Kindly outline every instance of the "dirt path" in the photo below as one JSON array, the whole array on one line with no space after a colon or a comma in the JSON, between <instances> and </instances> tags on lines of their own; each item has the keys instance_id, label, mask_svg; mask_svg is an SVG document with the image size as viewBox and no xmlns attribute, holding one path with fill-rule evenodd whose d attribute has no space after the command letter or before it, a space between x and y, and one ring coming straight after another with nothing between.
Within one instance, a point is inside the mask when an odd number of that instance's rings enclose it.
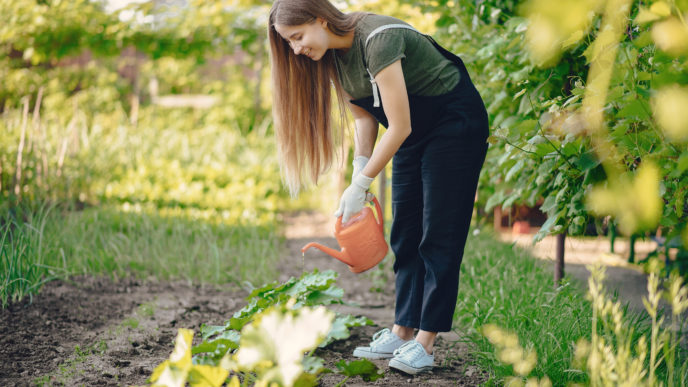
<instances>
[{"instance_id":1,"label":"dirt path","mask_svg":"<svg viewBox=\"0 0 688 387\"><path fill-rule=\"evenodd\" d=\"M193 286L183 282L162 282L125 279L115 282L104 278L78 277L68 281L54 281L47 284L39 295L0 312L0 386L58 385L113 386L143 385L154 367L170 356L177 328L190 328L198 332L201 324L220 325L245 304L246 292L241 290L221 290L208 286ZM304 258L299 249L307 242L316 240L332 247L338 246L331 236L331 220L320 215L296 214L287 218L285 256L278 266L281 281L300 274L304 271L332 269L340 273L339 285L345 289L345 300L349 304L334 307L339 312L368 316L377 326L354 328L351 338L334 343L326 349L316 351L331 369L339 359L353 359L350 355L356 346L365 344L376 330L391 326L393 315L393 290L389 266L375 278L369 273L355 275L343 264L315 250L308 252ZM449 332L438 339L436 354L438 367L430 374L414 377L389 370L384 361L377 362L387 375L373 384L384 386L433 385L437 386L478 385L484 378L471 363L465 345L456 343L457 335ZM323 378L322 386L334 386L344 378L331 373ZM352 378L345 384L350 386L369 385L358 378ZM370 291L375 285L380 291Z\"/></svg>"}]
</instances>

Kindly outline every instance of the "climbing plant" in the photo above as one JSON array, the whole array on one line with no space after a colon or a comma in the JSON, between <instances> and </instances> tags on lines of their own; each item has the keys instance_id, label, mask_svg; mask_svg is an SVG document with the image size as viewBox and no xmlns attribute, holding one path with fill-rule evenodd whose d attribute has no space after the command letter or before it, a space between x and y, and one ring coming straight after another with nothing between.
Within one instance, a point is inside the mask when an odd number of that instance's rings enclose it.
<instances>
[{"instance_id":1,"label":"climbing plant","mask_svg":"<svg viewBox=\"0 0 688 387\"><path fill-rule=\"evenodd\" d=\"M686 195L688 184L688 119L686 110L688 95L688 29L684 15L688 8L687 1L568 1L551 3L544 1L441 1L422 3L426 10L439 13L437 38L464 58L487 105L491 123L491 146L482 176L482 205L487 211L498 205L506 208L518 204L540 207L549 217L535 239L556 233L583 234L589 223L608 217L625 235L662 229L665 236L677 243L688 238L686 227Z\"/></svg>"}]
</instances>

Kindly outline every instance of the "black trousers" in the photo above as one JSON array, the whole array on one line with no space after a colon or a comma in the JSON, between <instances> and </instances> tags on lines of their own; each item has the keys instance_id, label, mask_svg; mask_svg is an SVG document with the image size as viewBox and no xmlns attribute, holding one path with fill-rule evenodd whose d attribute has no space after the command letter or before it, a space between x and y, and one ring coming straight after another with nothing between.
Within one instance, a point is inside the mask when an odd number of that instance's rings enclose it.
<instances>
[{"instance_id":1,"label":"black trousers","mask_svg":"<svg viewBox=\"0 0 688 387\"><path fill-rule=\"evenodd\" d=\"M390 237L391 247L395 255L396 299L395 324L435 332L443 332L451 330L458 292L459 272L472 215L479 175L487 150L488 122L482 101L472 95L466 98L455 95L439 97L437 102L444 105L441 122L425 133L422 139L411 144L403 144L393 158L392 191L393 220Z\"/></svg>"}]
</instances>

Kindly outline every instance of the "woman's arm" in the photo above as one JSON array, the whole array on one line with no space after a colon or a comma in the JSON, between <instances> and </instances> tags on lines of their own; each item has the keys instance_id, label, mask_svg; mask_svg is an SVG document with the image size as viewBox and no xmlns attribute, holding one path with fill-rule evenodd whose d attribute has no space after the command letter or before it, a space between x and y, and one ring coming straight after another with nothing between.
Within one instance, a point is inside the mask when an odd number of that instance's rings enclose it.
<instances>
[{"instance_id":1,"label":"woman's arm","mask_svg":"<svg viewBox=\"0 0 688 387\"><path fill-rule=\"evenodd\" d=\"M350 102L352 98L349 94L344 91L344 95L346 99L348 107L351 112L354 119L355 126L354 145L354 157L359 156L363 156L370 158L374 148L378 133L379 124L375 118L363 108Z\"/></svg>"},{"instance_id":2,"label":"woman's arm","mask_svg":"<svg viewBox=\"0 0 688 387\"><path fill-rule=\"evenodd\" d=\"M375 178L394 155L404 141L411 133L411 124L409 102L400 59L379 71L375 77L379 90L384 111L389 123L388 127L372 153L369 161L361 173L366 176ZM356 126L358 131L358 120Z\"/></svg>"},{"instance_id":3,"label":"woman's arm","mask_svg":"<svg viewBox=\"0 0 688 387\"><path fill-rule=\"evenodd\" d=\"M379 89L385 113L389 123L388 128L374 148L375 136L372 134L377 132L377 122L369 120L372 116L358 107L352 110L356 120L356 130L362 134L357 137L357 154L366 155L368 151L373 150L370 159L361 172L353 177L351 185L344 191L340 200L339 209L335 212L335 216L342 216L342 222L346 223L351 216L361 210L367 197L366 192L373 180L389 161L411 132L409 103L400 59L380 71L375 78Z\"/></svg>"}]
</instances>

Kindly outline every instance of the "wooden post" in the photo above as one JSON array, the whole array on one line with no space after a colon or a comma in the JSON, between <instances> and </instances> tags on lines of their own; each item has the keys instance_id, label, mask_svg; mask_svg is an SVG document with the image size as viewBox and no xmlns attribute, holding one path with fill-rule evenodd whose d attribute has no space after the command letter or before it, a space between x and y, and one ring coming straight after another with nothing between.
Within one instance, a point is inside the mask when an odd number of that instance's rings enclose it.
<instances>
[{"instance_id":1,"label":"wooden post","mask_svg":"<svg viewBox=\"0 0 688 387\"><path fill-rule=\"evenodd\" d=\"M339 173L337 175L337 194L340 198L343 191L350 185L346 178L346 174L349 167L349 149L350 145L348 136L343 136L343 147L342 145L343 153L342 155L343 159L343 167L339 169ZM337 201L337 207L339 204Z\"/></svg>"},{"instance_id":2,"label":"wooden post","mask_svg":"<svg viewBox=\"0 0 688 387\"><path fill-rule=\"evenodd\" d=\"M500 205L494 207L493 214L494 214L493 225L494 230L497 232L501 231L502 223L502 209Z\"/></svg>"},{"instance_id":3,"label":"wooden post","mask_svg":"<svg viewBox=\"0 0 688 387\"><path fill-rule=\"evenodd\" d=\"M14 187L14 192L16 203L19 203L21 199L22 187L23 154L26 138L26 131L28 123L29 105L29 101L28 97L22 98L23 104L23 108L21 130L20 141L18 145L16 167L15 174L13 183Z\"/></svg>"},{"instance_id":4,"label":"wooden post","mask_svg":"<svg viewBox=\"0 0 688 387\"><path fill-rule=\"evenodd\" d=\"M614 254L615 250L616 228L616 227L614 219L610 219L609 224L610 247L610 253Z\"/></svg>"},{"instance_id":5,"label":"wooden post","mask_svg":"<svg viewBox=\"0 0 688 387\"><path fill-rule=\"evenodd\" d=\"M554 276L554 281L555 287L559 286L564 275L564 266L565 244L566 232L561 233L556 235L556 254Z\"/></svg>"},{"instance_id":6,"label":"wooden post","mask_svg":"<svg viewBox=\"0 0 688 387\"><path fill-rule=\"evenodd\" d=\"M42 102L44 87L40 87L38 93L33 112L32 126L31 135L37 139L34 145L35 149L35 183L36 189L43 189L47 192L47 188L44 184L44 180L47 179L48 169L46 138L45 132L40 122L40 106Z\"/></svg>"},{"instance_id":7,"label":"wooden post","mask_svg":"<svg viewBox=\"0 0 688 387\"><path fill-rule=\"evenodd\" d=\"M255 56L254 62L257 63L257 68L255 68L256 74L256 82L254 90L254 125L256 121L257 122L260 112L262 104L261 92L263 80L263 72L265 65L264 61L265 43L265 39L266 37L264 33L258 33L257 39L259 42L258 49Z\"/></svg>"},{"instance_id":8,"label":"wooden post","mask_svg":"<svg viewBox=\"0 0 688 387\"><path fill-rule=\"evenodd\" d=\"M386 209L386 196L387 188L386 190L387 182L386 168L383 168L379 175L379 189L378 196L380 204L382 211L381 216L382 214L382 218L380 221L384 223L385 219Z\"/></svg>"}]
</instances>

